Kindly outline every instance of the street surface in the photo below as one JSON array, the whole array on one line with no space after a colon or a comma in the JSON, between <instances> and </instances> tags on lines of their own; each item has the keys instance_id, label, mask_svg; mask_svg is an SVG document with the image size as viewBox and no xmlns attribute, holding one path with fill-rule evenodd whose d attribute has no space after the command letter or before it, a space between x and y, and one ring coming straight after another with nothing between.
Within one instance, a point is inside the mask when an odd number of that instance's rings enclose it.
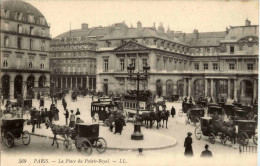
<instances>
[{"instance_id":1,"label":"street surface","mask_svg":"<svg viewBox=\"0 0 260 166\"><path fill-rule=\"evenodd\" d=\"M181 103L174 102L176 103L167 103L167 110L170 110L173 104L176 110L176 114L174 118L170 117L168 123L168 129L164 128L156 129L156 121L152 129L142 128L143 133L148 133L152 132L152 134L144 135L144 139L140 143L144 145L161 144L156 138L155 140L156 135L163 135L172 138L178 142L175 146L165 149L142 151L146 159L161 157L167 157L167 160L175 158L177 160L183 159L184 149L184 140L187 135L187 132L192 132L193 145L193 150L195 158L198 158L204 149L205 144L209 144L209 150L212 151L214 158L220 158L219 162L225 162L222 160L230 160L231 158L241 159L241 154L239 154L239 146L232 147L230 142L227 142L227 145L222 145L218 139L215 144L211 144L205 136L200 140L196 140L194 132L195 126L190 124L186 125L185 120L185 115L179 118L178 111L181 107ZM64 150L62 145L62 141L59 141L59 149L55 145L51 147L52 139L44 137L35 136L31 135L31 142L28 146L24 146L20 140L15 141L15 146L12 148L8 148L2 141L1 146L2 156L20 155L24 155L28 154L33 155L47 156L56 155L60 157L69 156L83 157L81 153L73 146L72 150L68 151ZM74 114L78 107L81 113L80 117L86 122L91 123L90 111L91 99L89 96L84 98L78 97L78 102L72 102L69 94L67 95L66 100L68 104L68 110L74 110ZM120 139L119 145L130 140L130 133L132 133L134 128L132 123L128 122L126 128L125 126L121 135L115 135L107 131L102 134L102 131L107 129L101 125L100 135L109 140L114 140L114 136ZM98 154L94 148L91 157L95 158L117 158L120 156L129 158L138 156L138 152L129 150L128 151L108 150L103 154ZM57 105L59 110L59 121L55 122L56 124L65 125L65 119L63 107L61 101L58 101ZM42 129L35 128L37 134L42 132L43 136L46 129L45 124L41 124ZM51 103L51 99L45 99L45 107L49 108ZM256 163L256 155L250 155L250 162ZM34 99L33 104L37 109L39 106L39 101L35 100ZM251 139L250 141L249 146L255 146ZM24 126L30 132L31 126ZM109 143L108 141L108 145L115 145L115 142ZM155 144L153 141L157 140ZM112 136L112 139L108 138ZM105 135L104 133L109 133Z\"/></svg>"}]
</instances>

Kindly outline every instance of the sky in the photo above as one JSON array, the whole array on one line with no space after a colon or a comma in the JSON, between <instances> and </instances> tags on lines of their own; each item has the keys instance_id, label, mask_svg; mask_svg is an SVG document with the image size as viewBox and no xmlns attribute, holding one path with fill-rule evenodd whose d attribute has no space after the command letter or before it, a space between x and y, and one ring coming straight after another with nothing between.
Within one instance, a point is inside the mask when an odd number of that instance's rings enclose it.
<instances>
[{"instance_id":1,"label":"sky","mask_svg":"<svg viewBox=\"0 0 260 166\"><path fill-rule=\"evenodd\" d=\"M53 38L58 35L71 29L80 29L82 23L88 23L89 27L102 26L107 26L124 21L129 26L136 27L137 22L141 20L143 27L152 27L154 22L157 28L161 22L166 30L168 27L172 30L177 31L181 31L187 33L191 33L194 29L198 29L199 32L220 31L225 31L226 27L245 25L245 19L248 18L254 26L259 24L259 19L258 14L259 4L257 0L253 1L204 1L200 0L196 1L119 1L86 1L76 0L72 1L66 0L25 0L40 10L45 17L47 21L52 26L50 31Z\"/></svg>"}]
</instances>

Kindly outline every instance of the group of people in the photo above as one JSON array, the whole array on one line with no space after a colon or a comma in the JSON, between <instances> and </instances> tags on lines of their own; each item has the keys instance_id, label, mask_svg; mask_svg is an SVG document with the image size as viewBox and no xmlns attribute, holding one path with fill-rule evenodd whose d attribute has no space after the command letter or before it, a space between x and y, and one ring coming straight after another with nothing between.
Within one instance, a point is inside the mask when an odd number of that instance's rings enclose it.
<instances>
[{"instance_id":1,"label":"group of people","mask_svg":"<svg viewBox=\"0 0 260 166\"><path fill-rule=\"evenodd\" d=\"M184 155L188 157L193 157L193 153L192 144L193 142L191 137L192 133L190 131L189 133L188 131L187 136L185 139L184 144L185 150ZM213 157L212 153L209 149L208 151L209 147L210 146L206 144L205 146L205 150L203 151L202 152L200 156L201 157L205 157L205 158L209 157Z\"/></svg>"},{"instance_id":2,"label":"group of people","mask_svg":"<svg viewBox=\"0 0 260 166\"><path fill-rule=\"evenodd\" d=\"M122 112L123 111L117 110L119 111L115 111L111 113L108 119L109 121L110 127L109 125L109 129L112 133L113 131L114 126L115 128L114 134L119 133L120 135L122 134L123 126L127 125L126 124L124 119L125 117Z\"/></svg>"},{"instance_id":3,"label":"group of people","mask_svg":"<svg viewBox=\"0 0 260 166\"><path fill-rule=\"evenodd\" d=\"M80 117L80 112L78 108L77 109L77 110L75 114L74 113L73 109L72 111L71 109L69 114L68 108L67 110L66 108L64 115L65 115L66 125L68 125L68 118L69 120L69 127L74 128L76 123L84 123L84 122Z\"/></svg>"}]
</instances>

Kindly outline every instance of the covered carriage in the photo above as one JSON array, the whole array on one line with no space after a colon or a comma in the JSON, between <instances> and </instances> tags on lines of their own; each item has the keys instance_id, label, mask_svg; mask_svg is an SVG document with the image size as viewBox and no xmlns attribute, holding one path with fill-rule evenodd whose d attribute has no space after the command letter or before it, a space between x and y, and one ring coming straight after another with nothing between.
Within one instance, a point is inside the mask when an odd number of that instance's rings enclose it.
<instances>
[{"instance_id":1,"label":"covered carriage","mask_svg":"<svg viewBox=\"0 0 260 166\"><path fill-rule=\"evenodd\" d=\"M196 106L192 103L182 102L182 110L181 108L178 112L178 114L180 117L184 115L182 114L185 113L190 109L195 107Z\"/></svg>"},{"instance_id":2,"label":"covered carriage","mask_svg":"<svg viewBox=\"0 0 260 166\"><path fill-rule=\"evenodd\" d=\"M75 145L76 148L81 150L81 152L85 155L91 155L93 150L92 147L96 148L97 152L102 154L103 153L107 150L107 144L105 139L101 137L99 137L99 124L87 124L81 123L76 125L74 129L70 131L70 138L71 139L67 138L63 141L63 145L66 150L71 148L72 143L71 140L74 141Z\"/></svg>"},{"instance_id":3,"label":"covered carriage","mask_svg":"<svg viewBox=\"0 0 260 166\"><path fill-rule=\"evenodd\" d=\"M203 117L204 117L205 113L205 109L203 108L193 108L189 110L186 115L187 115L187 119L188 119L186 122L186 124L190 122L191 123L195 123L193 124L197 126L200 122L200 118Z\"/></svg>"},{"instance_id":4,"label":"covered carriage","mask_svg":"<svg viewBox=\"0 0 260 166\"><path fill-rule=\"evenodd\" d=\"M25 130L25 131L23 130L24 124L26 120L25 119L15 118L12 118L8 119L2 119L1 128L1 137L2 139L9 148L13 147L14 145L14 140L17 139L22 139L23 144L25 145L29 145L30 141L30 136L29 132Z\"/></svg>"}]
</instances>

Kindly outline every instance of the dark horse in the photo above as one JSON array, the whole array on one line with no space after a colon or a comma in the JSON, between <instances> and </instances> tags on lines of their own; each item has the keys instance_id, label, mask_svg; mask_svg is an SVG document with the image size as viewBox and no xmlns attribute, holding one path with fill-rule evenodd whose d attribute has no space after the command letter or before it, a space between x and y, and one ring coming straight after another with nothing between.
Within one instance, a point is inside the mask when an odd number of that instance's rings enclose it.
<instances>
[{"instance_id":1,"label":"dark horse","mask_svg":"<svg viewBox=\"0 0 260 166\"><path fill-rule=\"evenodd\" d=\"M53 146L55 141L58 148L59 146L59 145L57 141L57 135L59 135L63 137L64 139L68 139L70 131L71 130L70 127L63 125L65 126L61 126L50 123L52 122L46 121L45 126L46 124L47 130L50 127L54 135L53 140L52 146Z\"/></svg>"},{"instance_id":2,"label":"dark horse","mask_svg":"<svg viewBox=\"0 0 260 166\"><path fill-rule=\"evenodd\" d=\"M164 121L166 121L166 128L167 130L167 125L168 119L170 115L169 111L164 109L162 112L161 117L163 121L163 123L162 127L164 127Z\"/></svg>"},{"instance_id":3,"label":"dark horse","mask_svg":"<svg viewBox=\"0 0 260 166\"><path fill-rule=\"evenodd\" d=\"M149 111L151 112L145 112L141 114L141 122L145 121L143 122L145 122L145 127L148 128L149 124L150 121L150 130L152 128L153 122L155 118L155 112L153 111Z\"/></svg>"}]
</instances>

